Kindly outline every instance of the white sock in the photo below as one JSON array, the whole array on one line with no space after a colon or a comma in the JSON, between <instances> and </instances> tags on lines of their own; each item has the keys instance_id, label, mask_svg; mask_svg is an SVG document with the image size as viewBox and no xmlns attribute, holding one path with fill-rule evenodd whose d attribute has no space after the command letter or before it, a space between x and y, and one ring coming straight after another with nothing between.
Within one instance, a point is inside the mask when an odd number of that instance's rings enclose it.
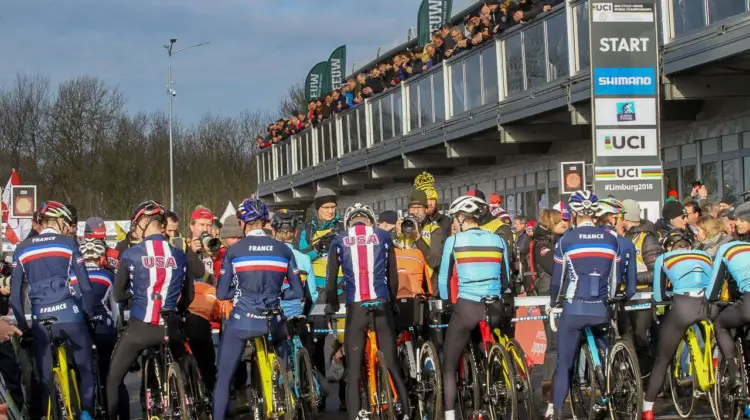
<instances>
[{"instance_id":1,"label":"white sock","mask_svg":"<svg viewBox=\"0 0 750 420\"><path fill-rule=\"evenodd\" d=\"M654 402L652 402L646 401L644 398L643 405L643 410L644 412L653 411Z\"/></svg>"},{"instance_id":2,"label":"white sock","mask_svg":"<svg viewBox=\"0 0 750 420\"><path fill-rule=\"evenodd\" d=\"M552 415L554 412L553 404L552 403L548 403L547 410L546 408L545 416L552 416Z\"/></svg>"},{"instance_id":3,"label":"white sock","mask_svg":"<svg viewBox=\"0 0 750 420\"><path fill-rule=\"evenodd\" d=\"M444 420L455 420L455 410L450 410L446 411L444 416Z\"/></svg>"}]
</instances>

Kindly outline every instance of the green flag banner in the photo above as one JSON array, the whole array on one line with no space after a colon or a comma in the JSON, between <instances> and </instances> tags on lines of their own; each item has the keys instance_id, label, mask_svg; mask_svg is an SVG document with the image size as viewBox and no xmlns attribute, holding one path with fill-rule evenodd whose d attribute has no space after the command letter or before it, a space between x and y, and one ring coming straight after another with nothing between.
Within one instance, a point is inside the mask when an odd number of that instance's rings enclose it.
<instances>
[{"instance_id":1,"label":"green flag banner","mask_svg":"<svg viewBox=\"0 0 750 420\"><path fill-rule=\"evenodd\" d=\"M420 46L424 46L431 41L431 34L440 28L449 21L451 14L452 0L423 0L420 6L418 13L417 32L418 30L418 42Z\"/></svg>"},{"instance_id":2,"label":"green flag banner","mask_svg":"<svg viewBox=\"0 0 750 420\"><path fill-rule=\"evenodd\" d=\"M326 87L329 83L328 68L328 64L327 60L322 62L318 63L311 69L306 78L305 85L305 96L308 101L319 97L327 92Z\"/></svg>"},{"instance_id":3,"label":"green flag banner","mask_svg":"<svg viewBox=\"0 0 750 420\"><path fill-rule=\"evenodd\" d=\"M332 52L328 60L328 66L330 77L330 91L338 89L344 85L346 76L345 72L346 66L346 45L342 45Z\"/></svg>"}]
</instances>

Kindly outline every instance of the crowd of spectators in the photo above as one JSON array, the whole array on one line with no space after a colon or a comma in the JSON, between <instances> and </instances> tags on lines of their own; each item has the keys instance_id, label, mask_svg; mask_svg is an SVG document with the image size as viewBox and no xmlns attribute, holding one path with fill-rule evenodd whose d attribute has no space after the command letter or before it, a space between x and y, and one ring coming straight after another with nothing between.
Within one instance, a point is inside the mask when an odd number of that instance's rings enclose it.
<instances>
[{"instance_id":1,"label":"crowd of spectators","mask_svg":"<svg viewBox=\"0 0 750 420\"><path fill-rule=\"evenodd\" d=\"M345 85L323 96L310 101L306 113L302 111L288 119L280 119L269 125L265 135L259 135L256 139L257 146L262 149L283 141L307 128L318 124L361 103L366 99L398 86L401 82L428 70L446 59L478 46L516 25L528 22L540 14L563 2L563 0L487 0L478 13L467 15L461 25L444 24L442 28L432 33L430 42L422 48L416 48L398 53L389 61L380 63L371 68L368 74L360 73L346 81Z\"/></svg>"}]
</instances>

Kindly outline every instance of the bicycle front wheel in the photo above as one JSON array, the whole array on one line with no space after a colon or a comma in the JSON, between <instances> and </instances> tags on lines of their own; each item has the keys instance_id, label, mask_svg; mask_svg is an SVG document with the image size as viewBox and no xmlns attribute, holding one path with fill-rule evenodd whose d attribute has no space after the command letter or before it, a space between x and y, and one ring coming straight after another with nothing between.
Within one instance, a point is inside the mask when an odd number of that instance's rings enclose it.
<instances>
[{"instance_id":1,"label":"bicycle front wheel","mask_svg":"<svg viewBox=\"0 0 750 420\"><path fill-rule=\"evenodd\" d=\"M391 386L390 374L383 361L385 360L382 352L378 350L377 355L376 371L372 373L377 375L375 383L376 385L376 390L370 390L370 394L375 393L377 405L371 411L380 420L395 420L394 395Z\"/></svg>"},{"instance_id":2,"label":"bicycle front wheel","mask_svg":"<svg viewBox=\"0 0 750 420\"><path fill-rule=\"evenodd\" d=\"M480 400L481 396L478 365L471 350L467 347L460 358L459 367L457 375L458 407L462 419L471 419L476 411L480 410Z\"/></svg>"},{"instance_id":3,"label":"bicycle front wheel","mask_svg":"<svg viewBox=\"0 0 750 420\"><path fill-rule=\"evenodd\" d=\"M186 401L186 391L185 382L180 367L176 362L172 362L167 366L166 399L167 406L164 409L165 418L170 419L178 419L182 418L182 413L188 413Z\"/></svg>"},{"instance_id":4,"label":"bicycle front wheel","mask_svg":"<svg viewBox=\"0 0 750 420\"><path fill-rule=\"evenodd\" d=\"M519 406L519 418L535 418L537 415L534 402L534 390L532 382L532 376L531 367L526 363L527 359L525 354L520 344L514 339L509 341L506 347L507 352L512 361L515 375L517 395Z\"/></svg>"},{"instance_id":5,"label":"bicycle front wheel","mask_svg":"<svg viewBox=\"0 0 750 420\"><path fill-rule=\"evenodd\" d=\"M717 373L716 388L719 400L718 409L719 418L723 419L738 420L743 417L743 403L736 398L738 392L729 392L729 387L730 379L728 366L726 360L722 357ZM740 382L746 390L746 381L747 377L742 349L739 343L735 342L735 349L738 361L738 372L740 376Z\"/></svg>"},{"instance_id":6,"label":"bicycle front wheel","mask_svg":"<svg viewBox=\"0 0 750 420\"><path fill-rule=\"evenodd\" d=\"M296 417L301 420L307 420L314 419L318 413L318 407L320 399L320 394L315 381L314 373L310 357L306 349L302 348L298 350L297 359L297 371L295 383L299 397L296 405Z\"/></svg>"},{"instance_id":7,"label":"bicycle front wheel","mask_svg":"<svg viewBox=\"0 0 750 420\"><path fill-rule=\"evenodd\" d=\"M191 355L186 355L184 358L185 373L187 381L187 386L186 391L188 394L189 408L192 418L199 420L212 420L212 411L210 395L202 378L195 358Z\"/></svg>"},{"instance_id":8,"label":"bicycle front wheel","mask_svg":"<svg viewBox=\"0 0 750 420\"><path fill-rule=\"evenodd\" d=\"M609 353L607 371L607 395L609 395L609 410L612 420L620 419L624 420L629 419L636 420L641 418L643 401L642 385L639 366L635 351L628 341L621 340L614 343Z\"/></svg>"},{"instance_id":9,"label":"bicycle front wheel","mask_svg":"<svg viewBox=\"0 0 750 420\"><path fill-rule=\"evenodd\" d=\"M683 338L680 343L673 358L668 371L669 382L672 398L677 414L682 418L689 418L692 416L696 403L695 395L697 378L695 378L696 366L686 340Z\"/></svg>"},{"instance_id":10,"label":"bicycle front wheel","mask_svg":"<svg viewBox=\"0 0 750 420\"><path fill-rule=\"evenodd\" d=\"M495 420L503 419L508 420L514 420L518 418L518 401L517 397L515 375L513 367L513 363L505 349L497 345L493 345L490 349L487 359L486 394L488 398L487 404L492 418Z\"/></svg>"},{"instance_id":11,"label":"bicycle front wheel","mask_svg":"<svg viewBox=\"0 0 750 420\"><path fill-rule=\"evenodd\" d=\"M575 359L570 379L570 405L575 418L582 419L595 420L597 415L595 408L595 404L599 399L601 395L591 354L588 350L588 345L583 343Z\"/></svg>"},{"instance_id":12,"label":"bicycle front wheel","mask_svg":"<svg viewBox=\"0 0 750 420\"><path fill-rule=\"evenodd\" d=\"M418 395L419 419L438 420L442 419L443 409L443 394L442 373L437 348L432 341L425 341L420 348L420 358L419 362L420 376L420 380L417 386L419 390Z\"/></svg>"}]
</instances>

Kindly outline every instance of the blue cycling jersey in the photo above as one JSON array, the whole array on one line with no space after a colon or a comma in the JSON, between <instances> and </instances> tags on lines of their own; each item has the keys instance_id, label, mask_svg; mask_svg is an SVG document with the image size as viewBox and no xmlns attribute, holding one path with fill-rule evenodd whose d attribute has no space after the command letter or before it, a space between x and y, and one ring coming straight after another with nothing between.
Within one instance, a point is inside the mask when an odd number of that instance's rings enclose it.
<instances>
[{"instance_id":1,"label":"blue cycling jersey","mask_svg":"<svg viewBox=\"0 0 750 420\"><path fill-rule=\"evenodd\" d=\"M717 252L713 263L711 279L707 291L707 298L710 300L718 300L723 283L723 280L728 271L736 283L739 291L743 293L750 292L750 244L743 241L734 241L722 245Z\"/></svg>"},{"instance_id":2,"label":"blue cycling jersey","mask_svg":"<svg viewBox=\"0 0 750 420\"><path fill-rule=\"evenodd\" d=\"M657 302L664 300L667 287L667 279L671 284L673 294L681 294L706 292L712 275L711 256L704 251L694 250L679 250L665 253L661 255L656 259L654 267L653 300Z\"/></svg>"},{"instance_id":3,"label":"blue cycling jersey","mask_svg":"<svg viewBox=\"0 0 750 420\"><path fill-rule=\"evenodd\" d=\"M287 243L286 245L293 251L294 259L299 270L300 274L305 273L307 277L305 281L313 303L317 300L317 293L311 261L309 256L293 248L293 244ZM302 315L304 311L304 305L302 297L289 300L282 300L281 304L283 312L286 317L292 317ZM286 281L283 288L285 289L290 287L288 281Z\"/></svg>"},{"instance_id":4,"label":"blue cycling jersey","mask_svg":"<svg viewBox=\"0 0 750 420\"><path fill-rule=\"evenodd\" d=\"M485 296L498 296L509 289L510 272L508 258L508 250L505 242L499 235L477 228L472 228L449 237L445 242L438 279L439 292L442 299L450 299L448 288L448 279L452 275L454 264L456 269L458 280L458 298L479 302Z\"/></svg>"}]
</instances>

